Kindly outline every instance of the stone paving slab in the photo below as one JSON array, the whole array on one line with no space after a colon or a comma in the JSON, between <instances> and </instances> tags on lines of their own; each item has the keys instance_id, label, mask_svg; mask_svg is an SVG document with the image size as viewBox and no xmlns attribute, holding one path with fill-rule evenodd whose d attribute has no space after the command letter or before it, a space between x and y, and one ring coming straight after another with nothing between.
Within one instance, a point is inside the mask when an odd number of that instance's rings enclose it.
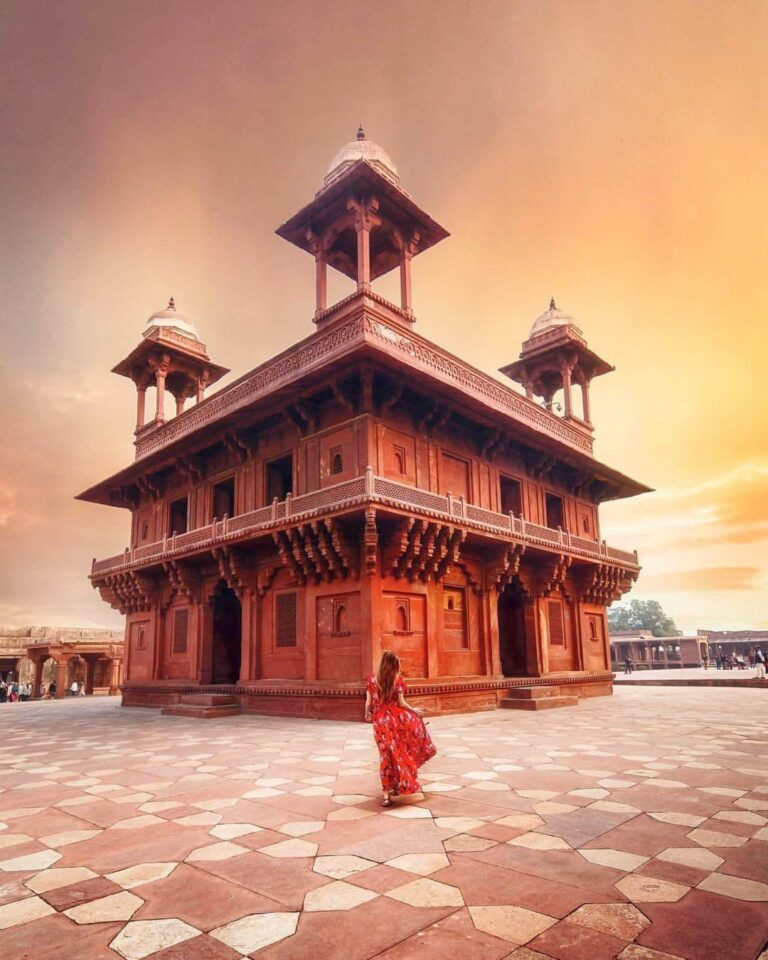
<instances>
[{"instance_id":1,"label":"stone paving slab","mask_svg":"<svg viewBox=\"0 0 768 960\"><path fill-rule=\"evenodd\" d=\"M768 704L762 690L637 685L563 711L539 714L498 711L430 720L439 755L423 769L423 793L384 810L379 803L378 759L369 726L245 715L209 721L161 717L156 710L121 708L116 698L0 705L0 956L21 960L107 960L229 960L322 957L326 960L429 960L453 956L474 960L650 960L756 960L768 940Z\"/></svg>"}]
</instances>

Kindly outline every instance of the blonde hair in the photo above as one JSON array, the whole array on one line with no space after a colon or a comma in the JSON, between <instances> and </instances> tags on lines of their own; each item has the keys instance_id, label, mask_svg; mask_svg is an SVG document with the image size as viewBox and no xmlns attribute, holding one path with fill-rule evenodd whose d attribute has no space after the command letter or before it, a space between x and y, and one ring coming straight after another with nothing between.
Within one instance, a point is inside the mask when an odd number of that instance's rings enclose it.
<instances>
[{"instance_id":1,"label":"blonde hair","mask_svg":"<svg viewBox=\"0 0 768 960\"><path fill-rule=\"evenodd\" d=\"M395 699L395 687L397 679L400 673L400 661L397 655L391 651L383 651L376 676L376 680L381 693L381 697L383 701L389 701Z\"/></svg>"}]
</instances>

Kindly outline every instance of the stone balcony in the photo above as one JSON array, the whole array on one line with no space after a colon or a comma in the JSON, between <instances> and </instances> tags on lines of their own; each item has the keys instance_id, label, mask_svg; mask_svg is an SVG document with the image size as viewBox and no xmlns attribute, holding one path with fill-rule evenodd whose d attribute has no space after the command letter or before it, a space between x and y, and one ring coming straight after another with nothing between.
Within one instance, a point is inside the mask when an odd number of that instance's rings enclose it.
<instances>
[{"instance_id":1,"label":"stone balcony","mask_svg":"<svg viewBox=\"0 0 768 960\"><path fill-rule=\"evenodd\" d=\"M227 517L187 532L166 537L157 542L129 548L117 556L93 561L90 577L94 582L107 575L158 564L167 560L204 552L214 547L248 541L254 537L318 518L361 511L370 506L393 512L435 519L483 536L527 545L535 549L622 567L631 573L639 571L638 554L608 546L605 542L583 538L566 531L536 524L514 515L497 513L466 502L463 498L442 495L376 476L370 466L363 476L299 496L289 496L284 500L231 518Z\"/></svg>"}]
</instances>

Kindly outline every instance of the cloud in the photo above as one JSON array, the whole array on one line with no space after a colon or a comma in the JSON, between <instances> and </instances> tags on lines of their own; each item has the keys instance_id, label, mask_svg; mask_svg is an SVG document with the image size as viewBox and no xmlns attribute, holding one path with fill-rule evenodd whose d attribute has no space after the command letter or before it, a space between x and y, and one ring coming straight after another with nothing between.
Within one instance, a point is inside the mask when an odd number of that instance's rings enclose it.
<instances>
[{"instance_id":1,"label":"cloud","mask_svg":"<svg viewBox=\"0 0 768 960\"><path fill-rule=\"evenodd\" d=\"M664 592L685 591L740 591L760 589L760 584L756 582L760 575L764 572L761 568L752 566L725 566L721 567L709 567L659 574L653 574L642 577L642 587L645 592L656 589Z\"/></svg>"}]
</instances>

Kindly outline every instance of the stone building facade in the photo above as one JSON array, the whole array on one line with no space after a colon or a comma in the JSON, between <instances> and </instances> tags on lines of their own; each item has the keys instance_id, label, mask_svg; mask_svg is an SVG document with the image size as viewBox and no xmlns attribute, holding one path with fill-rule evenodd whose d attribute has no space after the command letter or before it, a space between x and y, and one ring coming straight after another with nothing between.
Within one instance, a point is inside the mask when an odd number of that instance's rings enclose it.
<instances>
[{"instance_id":1,"label":"stone building facade","mask_svg":"<svg viewBox=\"0 0 768 960\"><path fill-rule=\"evenodd\" d=\"M164 706L193 695L226 695L242 709L304 716L359 717L362 682L386 648L399 653L415 701L434 711L562 703L612 691L606 606L628 590L640 571L636 554L607 544L600 535L599 503L649 489L594 459L589 393L593 378L613 369L591 349L575 320L553 303L535 322L517 360L502 369L524 392L491 377L418 334L412 306L411 261L449 235L404 190L388 155L362 133L338 153L314 199L278 229L278 234L311 255L315 264L315 331L207 399L203 389L226 371L213 364L193 325L173 305L150 318L141 343L114 370L134 381L138 396L135 462L81 494L81 499L130 511L131 543L119 556L94 561L90 579L106 601L126 615L126 674L123 703ZM330 306L326 299L329 266L353 280L351 295ZM390 270L400 271L400 304L383 299L371 284ZM146 390L155 391L154 417L145 419ZM165 394L176 398L175 416L166 415Z\"/></svg>"},{"instance_id":2,"label":"stone building facade","mask_svg":"<svg viewBox=\"0 0 768 960\"><path fill-rule=\"evenodd\" d=\"M39 697L41 683L48 687L55 679L57 686L57 696L63 696L74 680L83 686L87 694L117 692L121 685L124 642L124 631L87 628L60 628L44 626L16 628L0 627L0 679L33 683L34 697Z\"/></svg>"}]
</instances>

